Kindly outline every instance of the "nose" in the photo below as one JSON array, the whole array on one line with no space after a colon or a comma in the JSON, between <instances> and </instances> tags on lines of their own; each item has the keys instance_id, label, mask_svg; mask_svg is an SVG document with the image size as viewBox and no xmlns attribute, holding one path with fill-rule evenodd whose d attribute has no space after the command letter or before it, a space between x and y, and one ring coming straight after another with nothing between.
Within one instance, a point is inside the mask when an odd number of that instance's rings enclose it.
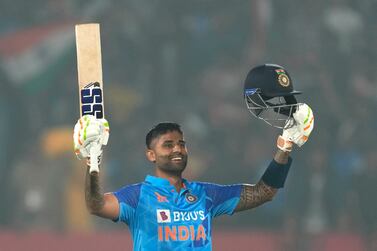
<instances>
[{"instance_id":1,"label":"nose","mask_svg":"<svg viewBox=\"0 0 377 251\"><path fill-rule=\"evenodd\" d=\"M180 152L182 151L182 147L178 144L175 144L173 148L173 152L175 153Z\"/></svg>"}]
</instances>

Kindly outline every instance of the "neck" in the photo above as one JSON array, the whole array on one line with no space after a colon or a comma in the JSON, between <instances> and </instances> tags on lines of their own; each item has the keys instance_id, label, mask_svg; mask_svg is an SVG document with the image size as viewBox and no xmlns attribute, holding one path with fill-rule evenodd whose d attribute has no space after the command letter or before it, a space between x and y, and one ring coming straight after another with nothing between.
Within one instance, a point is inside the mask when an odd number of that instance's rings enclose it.
<instances>
[{"instance_id":1,"label":"neck","mask_svg":"<svg viewBox=\"0 0 377 251\"><path fill-rule=\"evenodd\" d=\"M180 190L182 187L183 182L182 178L181 173L168 173L158 168L156 168L155 173L156 176L162 178L167 179L175 188L177 192L180 192Z\"/></svg>"}]
</instances>

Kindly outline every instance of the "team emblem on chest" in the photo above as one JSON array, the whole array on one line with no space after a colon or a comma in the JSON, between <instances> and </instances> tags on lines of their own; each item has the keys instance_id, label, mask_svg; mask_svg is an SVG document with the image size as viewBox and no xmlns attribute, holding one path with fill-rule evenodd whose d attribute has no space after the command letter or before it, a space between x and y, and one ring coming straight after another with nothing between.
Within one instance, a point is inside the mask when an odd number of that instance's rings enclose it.
<instances>
[{"instance_id":1,"label":"team emblem on chest","mask_svg":"<svg viewBox=\"0 0 377 251\"><path fill-rule=\"evenodd\" d=\"M198 199L197 196L194 195L190 193L187 193L185 196L187 202L190 203L195 203L197 200Z\"/></svg>"}]
</instances>

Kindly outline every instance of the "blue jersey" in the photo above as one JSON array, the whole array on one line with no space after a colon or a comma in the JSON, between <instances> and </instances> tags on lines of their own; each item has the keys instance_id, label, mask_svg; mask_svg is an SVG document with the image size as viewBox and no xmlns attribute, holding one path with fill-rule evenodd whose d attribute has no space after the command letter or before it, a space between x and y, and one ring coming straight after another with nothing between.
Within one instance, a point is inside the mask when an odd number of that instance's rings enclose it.
<instances>
[{"instance_id":1,"label":"blue jersey","mask_svg":"<svg viewBox=\"0 0 377 251\"><path fill-rule=\"evenodd\" d=\"M118 220L126 223L129 227L133 241L133 247L135 251L155 251L184 250L207 251L212 250L211 231L212 233L211 224L213 218L225 214L231 215L239 201L242 185L221 185L199 182L190 182L183 179L183 187L178 194L174 186L170 184L168 180L162 178L151 176L147 176L144 182L127 186L113 193L118 200L120 208Z\"/></svg>"}]
</instances>

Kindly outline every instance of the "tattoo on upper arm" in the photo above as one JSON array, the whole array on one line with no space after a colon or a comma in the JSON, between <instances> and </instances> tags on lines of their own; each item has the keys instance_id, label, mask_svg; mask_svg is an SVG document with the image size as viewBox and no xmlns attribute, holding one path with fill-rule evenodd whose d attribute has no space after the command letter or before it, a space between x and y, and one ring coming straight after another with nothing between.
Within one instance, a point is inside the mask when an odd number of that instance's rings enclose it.
<instances>
[{"instance_id":1,"label":"tattoo on upper arm","mask_svg":"<svg viewBox=\"0 0 377 251\"><path fill-rule=\"evenodd\" d=\"M87 171L85 183L85 196L86 204L88 208L91 212L97 212L104 207L104 196L101 190L101 188L99 180L99 176L97 173L91 174Z\"/></svg>"},{"instance_id":2,"label":"tattoo on upper arm","mask_svg":"<svg viewBox=\"0 0 377 251\"><path fill-rule=\"evenodd\" d=\"M253 208L258 206L268 201L271 201L277 191L278 190L267 185L261 180L255 185L251 185L245 184L242 186L241 197L240 195L240 200L235 210L235 212L237 212Z\"/></svg>"}]
</instances>

